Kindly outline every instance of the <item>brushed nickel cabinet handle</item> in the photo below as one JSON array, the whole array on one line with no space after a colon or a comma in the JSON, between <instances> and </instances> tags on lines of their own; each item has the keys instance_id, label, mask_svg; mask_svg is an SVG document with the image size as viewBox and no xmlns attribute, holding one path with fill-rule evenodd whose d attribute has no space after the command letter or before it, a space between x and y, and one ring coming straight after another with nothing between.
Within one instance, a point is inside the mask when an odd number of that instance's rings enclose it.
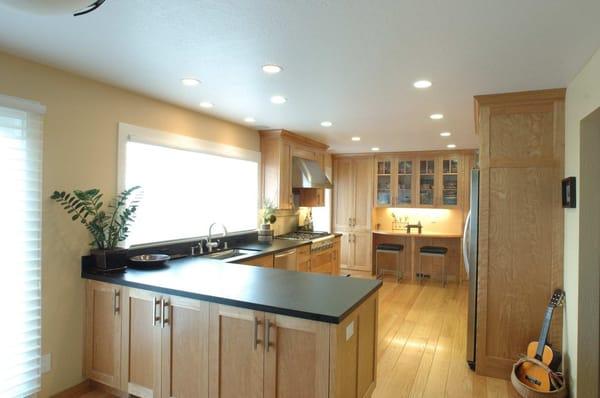
<instances>
[{"instance_id":1,"label":"brushed nickel cabinet handle","mask_svg":"<svg viewBox=\"0 0 600 398\"><path fill-rule=\"evenodd\" d=\"M153 308L153 326L156 326L159 322L161 317L157 310L157 307L160 306L160 298L158 297L154 297Z\"/></svg>"},{"instance_id":2,"label":"brushed nickel cabinet handle","mask_svg":"<svg viewBox=\"0 0 600 398\"><path fill-rule=\"evenodd\" d=\"M271 323L269 319L266 319L265 324L265 347L267 352L269 352L270 344L271 346L270 339L270 331Z\"/></svg>"},{"instance_id":3,"label":"brushed nickel cabinet handle","mask_svg":"<svg viewBox=\"0 0 600 398\"><path fill-rule=\"evenodd\" d=\"M258 338L258 327L261 323L261 322L258 318L254 318L254 329L253 344L253 348L255 352L257 348L257 347L260 342L260 341Z\"/></svg>"},{"instance_id":4,"label":"brushed nickel cabinet handle","mask_svg":"<svg viewBox=\"0 0 600 398\"><path fill-rule=\"evenodd\" d=\"M116 315L120 313L120 290L116 289L115 288L113 295L113 311L114 315Z\"/></svg>"},{"instance_id":5,"label":"brushed nickel cabinet handle","mask_svg":"<svg viewBox=\"0 0 600 398\"><path fill-rule=\"evenodd\" d=\"M168 315L169 307L170 305L168 300L166 299L161 299L161 306L160 304L161 309L161 313L160 320L161 328L164 328L165 326L170 324L169 316Z\"/></svg>"}]
</instances>

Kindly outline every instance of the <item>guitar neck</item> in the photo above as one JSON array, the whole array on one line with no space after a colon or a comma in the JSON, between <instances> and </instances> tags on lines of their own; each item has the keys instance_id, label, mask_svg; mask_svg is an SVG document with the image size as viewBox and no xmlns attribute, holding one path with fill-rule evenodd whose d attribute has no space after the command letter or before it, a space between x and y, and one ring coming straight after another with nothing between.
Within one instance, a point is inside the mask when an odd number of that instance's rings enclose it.
<instances>
[{"instance_id":1,"label":"guitar neck","mask_svg":"<svg viewBox=\"0 0 600 398\"><path fill-rule=\"evenodd\" d=\"M538 341L538 346L536 352L536 356L535 354L536 359L541 360L544 350L546 343L553 314L554 307L550 306L546 310L544 320Z\"/></svg>"}]
</instances>

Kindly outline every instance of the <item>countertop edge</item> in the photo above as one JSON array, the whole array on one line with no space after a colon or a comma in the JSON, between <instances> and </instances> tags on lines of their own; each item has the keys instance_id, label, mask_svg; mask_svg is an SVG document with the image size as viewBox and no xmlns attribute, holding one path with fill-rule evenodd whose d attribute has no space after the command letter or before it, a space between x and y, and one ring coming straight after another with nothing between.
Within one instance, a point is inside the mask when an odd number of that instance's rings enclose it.
<instances>
[{"instance_id":1,"label":"countertop edge","mask_svg":"<svg viewBox=\"0 0 600 398\"><path fill-rule=\"evenodd\" d=\"M182 297L203 301L266 312L293 317L317 321L332 324L339 324L358 307L382 287L382 282L380 281L359 300L343 313L339 316L332 316L272 306L244 301L228 299L222 297L206 295L161 287L134 282L113 279L110 274L101 274L87 273L83 269L80 276L84 279L93 280L106 283L162 293Z\"/></svg>"}]
</instances>

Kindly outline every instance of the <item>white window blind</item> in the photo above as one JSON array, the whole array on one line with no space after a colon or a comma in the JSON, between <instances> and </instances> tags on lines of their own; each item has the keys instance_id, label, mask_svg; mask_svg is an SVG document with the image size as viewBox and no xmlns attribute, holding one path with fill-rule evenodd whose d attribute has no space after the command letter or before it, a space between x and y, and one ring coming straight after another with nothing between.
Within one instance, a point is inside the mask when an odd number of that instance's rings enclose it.
<instances>
[{"instance_id":1,"label":"white window blind","mask_svg":"<svg viewBox=\"0 0 600 398\"><path fill-rule=\"evenodd\" d=\"M2 308L2 317L5 321L0 329L0 397L24 397L40 390L41 335L41 210L42 108L38 105L8 97L0 96L0 186L2 190L0 197L0 241L2 245L2 274L0 286L5 302Z\"/></svg>"},{"instance_id":2,"label":"white window blind","mask_svg":"<svg viewBox=\"0 0 600 398\"><path fill-rule=\"evenodd\" d=\"M194 238L207 235L209 227L213 222L225 225L229 233L255 230L257 226L258 206L259 153L168 133L149 132L144 129L120 126L120 166L121 186L126 187L141 186L143 191L139 208L127 244L136 245ZM222 233L220 226L212 233Z\"/></svg>"}]
</instances>

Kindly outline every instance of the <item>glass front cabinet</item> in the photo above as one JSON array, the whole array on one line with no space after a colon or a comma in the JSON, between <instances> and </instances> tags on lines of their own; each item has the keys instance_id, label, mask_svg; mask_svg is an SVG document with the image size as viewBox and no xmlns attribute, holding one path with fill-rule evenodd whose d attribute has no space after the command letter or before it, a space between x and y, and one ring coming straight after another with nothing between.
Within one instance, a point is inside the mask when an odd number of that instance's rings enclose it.
<instances>
[{"instance_id":1,"label":"glass front cabinet","mask_svg":"<svg viewBox=\"0 0 600 398\"><path fill-rule=\"evenodd\" d=\"M375 198L376 207L429 207L452 208L460 206L461 196L461 186L463 178L463 156L451 153L447 155L416 156L412 157L402 154L402 156L376 159Z\"/></svg>"}]
</instances>

